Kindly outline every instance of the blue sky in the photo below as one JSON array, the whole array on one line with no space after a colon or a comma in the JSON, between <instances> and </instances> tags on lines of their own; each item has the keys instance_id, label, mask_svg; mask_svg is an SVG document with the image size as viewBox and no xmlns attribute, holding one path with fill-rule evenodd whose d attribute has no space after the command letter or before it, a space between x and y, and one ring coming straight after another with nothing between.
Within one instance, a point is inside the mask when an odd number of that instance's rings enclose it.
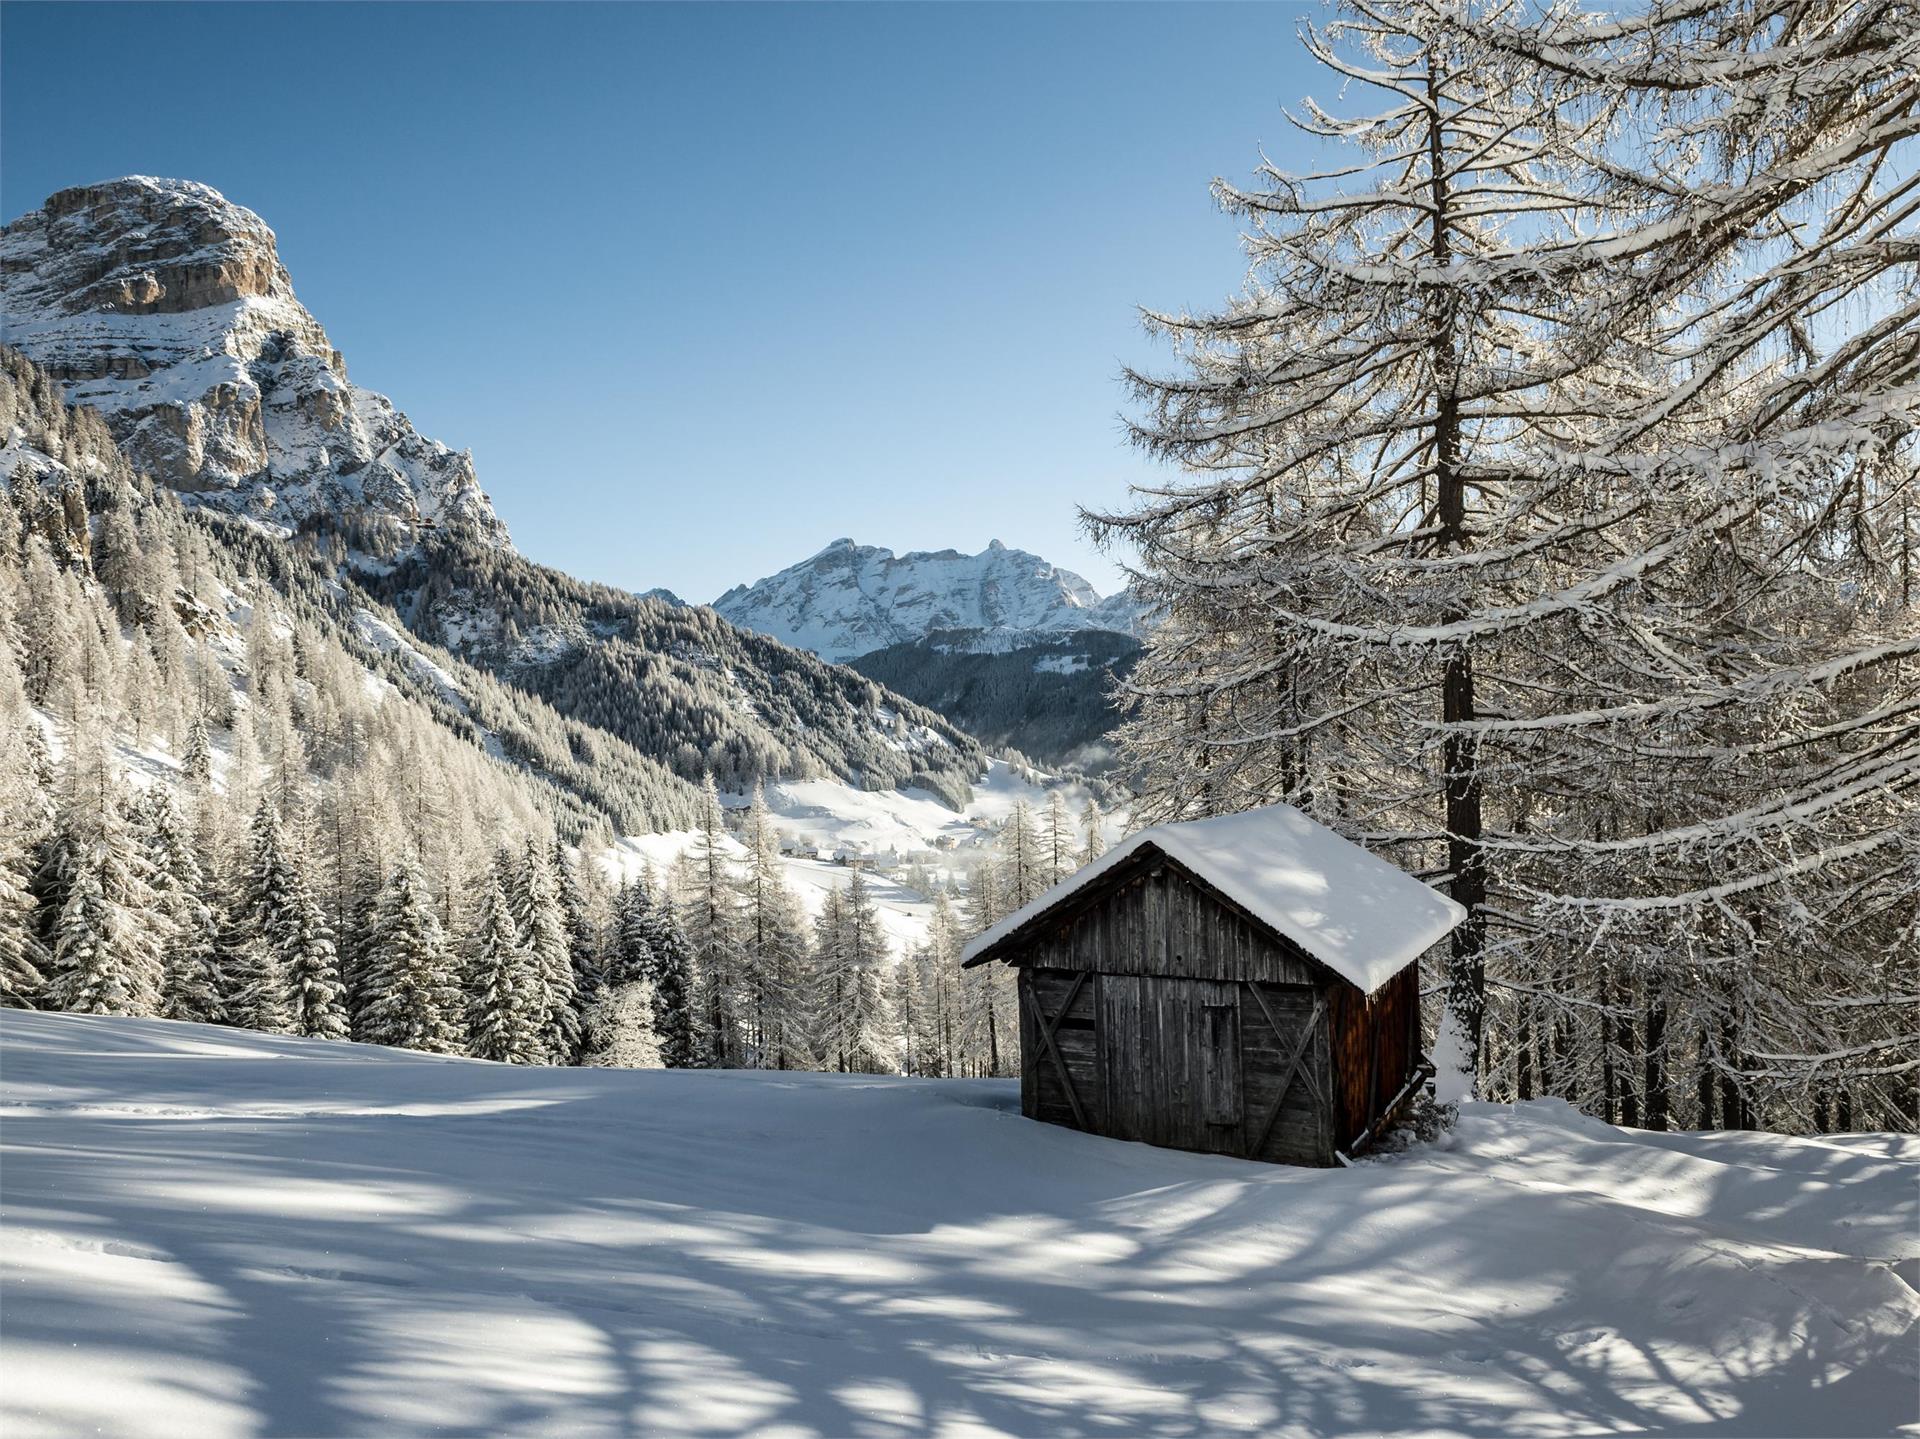
<instances>
[{"instance_id":1,"label":"blue sky","mask_svg":"<svg viewBox=\"0 0 1920 1439\"><path fill-rule=\"evenodd\" d=\"M426 434L474 452L482 480L525 553L586 577L706 600L847 536L895 548L981 548L991 537L1038 552L1110 589L1116 570L1078 534L1077 504L1112 504L1151 470L1121 439L1119 364L1157 357L1138 329L1134 306L1214 305L1240 283L1235 226L1211 206L1209 178L1250 174L1261 146L1288 165L1311 159L1280 108L1332 89L1294 40L1305 7L1286 5L35 5L10 0L0 11L0 210L11 220L60 187L135 172L201 179L272 224L298 291L363 383L392 396Z\"/></svg>"}]
</instances>

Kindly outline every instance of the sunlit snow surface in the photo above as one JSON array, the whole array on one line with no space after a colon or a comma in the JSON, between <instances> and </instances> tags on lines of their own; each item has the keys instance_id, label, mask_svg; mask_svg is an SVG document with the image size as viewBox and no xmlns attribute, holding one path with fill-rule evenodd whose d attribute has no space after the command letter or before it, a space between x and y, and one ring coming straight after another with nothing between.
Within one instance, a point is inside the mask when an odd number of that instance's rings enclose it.
<instances>
[{"instance_id":1,"label":"sunlit snow surface","mask_svg":"<svg viewBox=\"0 0 1920 1439\"><path fill-rule=\"evenodd\" d=\"M1914 1272L1920 1140L1622 1133L1553 1104L1469 1107L1452 1147L1336 1171L1289 1170L1101 1140L1020 1119L1014 1084L727 1073L526 1070L169 1023L0 1013L4 1310L0 1312L0 1430L10 1439L55 1435L766 1435L1592 1434L1654 1430L1758 1435L1887 1433L1916 1416Z\"/></svg>"}]
</instances>

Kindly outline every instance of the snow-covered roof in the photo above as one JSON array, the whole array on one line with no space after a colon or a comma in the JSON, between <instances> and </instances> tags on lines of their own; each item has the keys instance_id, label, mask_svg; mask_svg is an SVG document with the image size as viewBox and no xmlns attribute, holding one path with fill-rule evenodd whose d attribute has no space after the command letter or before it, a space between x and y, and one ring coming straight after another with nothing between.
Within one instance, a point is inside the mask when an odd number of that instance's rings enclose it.
<instances>
[{"instance_id":1,"label":"snow-covered roof","mask_svg":"<svg viewBox=\"0 0 1920 1439\"><path fill-rule=\"evenodd\" d=\"M1150 845L1214 887L1254 917L1368 994L1380 987L1466 918L1466 911L1450 898L1288 805L1278 804L1233 815L1155 826L1134 835L973 939L964 949L963 962L973 964L1008 937Z\"/></svg>"}]
</instances>

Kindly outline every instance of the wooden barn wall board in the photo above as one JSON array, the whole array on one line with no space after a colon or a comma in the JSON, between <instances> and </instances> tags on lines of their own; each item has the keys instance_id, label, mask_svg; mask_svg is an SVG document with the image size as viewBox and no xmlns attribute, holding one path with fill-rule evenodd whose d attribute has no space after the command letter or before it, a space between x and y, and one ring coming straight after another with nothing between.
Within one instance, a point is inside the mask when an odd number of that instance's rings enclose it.
<instances>
[{"instance_id":1,"label":"wooden barn wall board","mask_svg":"<svg viewBox=\"0 0 1920 1439\"><path fill-rule=\"evenodd\" d=\"M1121 884L1101 890L1103 902L1044 919L1017 944L1010 942L1004 958L1020 966L1233 981L1250 979L1272 983L1319 984L1328 972L1288 944L1273 936L1176 866L1162 865L1153 870L1137 872Z\"/></svg>"},{"instance_id":2,"label":"wooden barn wall board","mask_svg":"<svg viewBox=\"0 0 1920 1439\"><path fill-rule=\"evenodd\" d=\"M1333 1047L1334 1102L1332 1106L1337 1144L1343 1147L1372 1124L1378 1106L1385 1104L1404 1085L1418 1059L1419 966L1410 965L1374 994L1371 1004L1350 987L1334 987L1330 1029Z\"/></svg>"}]
</instances>

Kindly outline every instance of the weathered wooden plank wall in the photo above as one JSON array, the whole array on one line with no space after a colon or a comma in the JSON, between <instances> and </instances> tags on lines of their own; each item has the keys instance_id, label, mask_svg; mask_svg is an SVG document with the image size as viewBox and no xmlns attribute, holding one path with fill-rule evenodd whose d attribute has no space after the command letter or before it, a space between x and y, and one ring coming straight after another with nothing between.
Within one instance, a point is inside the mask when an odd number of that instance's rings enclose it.
<instances>
[{"instance_id":1,"label":"weathered wooden plank wall","mask_svg":"<svg viewBox=\"0 0 1920 1439\"><path fill-rule=\"evenodd\" d=\"M1328 1163L1333 1140L1325 1015L1305 1039L1316 990L1293 986L1263 986L1264 1008L1244 983L1091 973L1073 989L1082 972L1027 968L1022 970L1023 1111L1035 1118L1087 1128L1096 1133L1187 1149L1307 1164ZM1283 1103L1273 1112L1287 1067L1297 1051L1302 1055ZM1060 1016L1049 1050L1041 1031L1054 1016Z\"/></svg>"},{"instance_id":2,"label":"weathered wooden plank wall","mask_svg":"<svg viewBox=\"0 0 1920 1439\"><path fill-rule=\"evenodd\" d=\"M1375 993L1371 1003L1350 986L1333 987L1330 1031L1333 1051L1335 1143L1343 1148L1362 1132L1411 1075L1419 1055L1419 966L1411 964Z\"/></svg>"},{"instance_id":3,"label":"weathered wooden plank wall","mask_svg":"<svg viewBox=\"0 0 1920 1439\"><path fill-rule=\"evenodd\" d=\"M1066 909L1041 932L1023 944L1014 959L1022 965L1106 973L1305 984L1319 984L1326 973L1187 876L1164 864L1137 871L1114 890L1100 890L1097 900Z\"/></svg>"}]
</instances>

